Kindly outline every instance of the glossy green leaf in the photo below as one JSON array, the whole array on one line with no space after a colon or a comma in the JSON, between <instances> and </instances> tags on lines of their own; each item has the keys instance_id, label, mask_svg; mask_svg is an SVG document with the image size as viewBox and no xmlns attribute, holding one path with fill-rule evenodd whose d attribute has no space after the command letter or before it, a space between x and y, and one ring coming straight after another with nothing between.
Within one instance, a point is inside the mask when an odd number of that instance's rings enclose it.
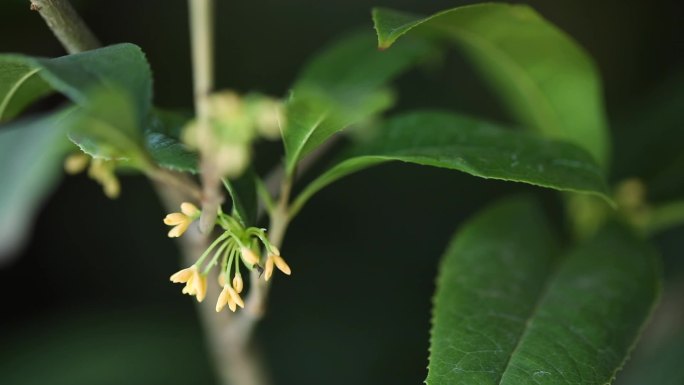
<instances>
[{"instance_id":1,"label":"glossy green leaf","mask_svg":"<svg viewBox=\"0 0 684 385\"><path fill-rule=\"evenodd\" d=\"M294 203L295 212L316 192L334 181L359 170L388 161L398 161L457 170L480 177L527 183L559 190L589 193L608 198L602 170L587 152L573 144L546 139L524 132L503 129L485 121L443 112L413 112L396 117L388 121L379 131L377 136L369 143L363 144L352 150L346 158L334 166L309 185L300 195Z\"/></svg>"},{"instance_id":2,"label":"glossy green leaf","mask_svg":"<svg viewBox=\"0 0 684 385\"><path fill-rule=\"evenodd\" d=\"M416 32L427 33L448 39L456 43L473 62L518 121L526 127L537 130L551 137L570 141L586 149L604 166L609 156L609 142L599 74L589 55L572 38L544 19L527 5L517 5L490 3L459 7L424 18L386 9L374 9L373 16L380 46L386 48L392 46L399 37Z\"/></svg>"},{"instance_id":3,"label":"glossy green leaf","mask_svg":"<svg viewBox=\"0 0 684 385\"><path fill-rule=\"evenodd\" d=\"M178 139L180 135L182 127L186 124L189 119L185 114L178 113L156 109L151 113L146 125L146 129L144 134L145 142L147 149L155 163L160 166L174 171L196 173L198 172L198 155Z\"/></svg>"},{"instance_id":4,"label":"glossy green leaf","mask_svg":"<svg viewBox=\"0 0 684 385\"><path fill-rule=\"evenodd\" d=\"M152 132L145 134L145 145L153 160L158 166L169 169L174 171L196 173L198 172L198 155L188 149L186 145L173 138L164 135L159 133Z\"/></svg>"},{"instance_id":5,"label":"glossy green leaf","mask_svg":"<svg viewBox=\"0 0 684 385\"><path fill-rule=\"evenodd\" d=\"M550 225L532 202L518 199L496 205L466 225L456 236L444 256L438 279L434 307L427 385L460 384L484 385L553 384L603 385L611 383L617 370L621 367L652 308L660 290L656 260L651 249L620 226L608 226L591 241L581 246L558 261L549 230Z\"/></svg>"},{"instance_id":6,"label":"glossy green leaf","mask_svg":"<svg viewBox=\"0 0 684 385\"><path fill-rule=\"evenodd\" d=\"M78 104L85 105L89 99L89 93L95 89L115 88L125 92L132 101L137 119L141 121L150 109L152 93L150 68L140 48L132 44L125 43L52 59L28 57L23 55L9 54L0 55L0 121L11 118L32 102L53 90L60 92Z\"/></svg>"},{"instance_id":7,"label":"glossy green leaf","mask_svg":"<svg viewBox=\"0 0 684 385\"><path fill-rule=\"evenodd\" d=\"M6 256L14 252L23 242L30 224L37 212L44 197L49 194L61 176L62 159L70 146L65 136L65 121L72 110L69 110L29 121L21 121L5 126L0 131L0 175L3 179L0 183L0 240L0 257Z\"/></svg>"},{"instance_id":8,"label":"glossy green leaf","mask_svg":"<svg viewBox=\"0 0 684 385\"><path fill-rule=\"evenodd\" d=\"M255 226L257 221L258 204L257 189L256 183L258 177L254 169L250 167L238 178L234 180L223 179L224 185L230 194L233 205L232 214L237 217L244 226Z\"/></svg>"},{"instance_id":9,"label":"glossy green leaf","mask_svg":"<svg viewBox=\"0 0 684 385\"><path fill-rule=\"evenodd\" d=\"M314 58L303 71L293 88L287 104L287 122L283 131L283 138L285 146L287 171L291 173L300 159L317 147L335 133L352 124L356 123L388 108L393 102L392 94L382 87L389 81L413 65L432 51L431 46L423 41L415 40L407 40L404 44L398 45L396 50L381 52L377 49L374 39L370 34L355 34L343 39Z\"/></svg>"}]
</instances>

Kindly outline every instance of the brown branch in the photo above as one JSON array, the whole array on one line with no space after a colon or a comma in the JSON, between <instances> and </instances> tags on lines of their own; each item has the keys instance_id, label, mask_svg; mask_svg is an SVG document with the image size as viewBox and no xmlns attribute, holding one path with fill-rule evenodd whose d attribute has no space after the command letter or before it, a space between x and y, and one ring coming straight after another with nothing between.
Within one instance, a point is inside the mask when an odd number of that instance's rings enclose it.
<instances>
[{"instance_id":1,"label":"brown branch","mask_svg":"<svg viewBox=\"0 0 684 385\"><path fill-rule=\"evenodd\" d=\"M31 0L30 9L36 11L40 14L56 37L67 51L71 54L98 48L100 43L91 31L72 7L68 0Z\"/></svg>"}]
</instances>

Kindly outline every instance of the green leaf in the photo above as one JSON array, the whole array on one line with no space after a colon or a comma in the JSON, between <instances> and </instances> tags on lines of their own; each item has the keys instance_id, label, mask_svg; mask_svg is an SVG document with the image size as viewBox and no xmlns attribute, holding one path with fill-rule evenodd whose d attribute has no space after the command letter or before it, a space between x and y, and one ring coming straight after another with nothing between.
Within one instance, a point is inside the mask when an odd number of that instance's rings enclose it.
<instances>
[{"instance_id":1,"label":"green leaf","mask_svg":"<svg viewBox=\"0 0 684 385\"><path fill-rule=\"evenodd\" d=\"M155 163L160 166L174 171L196 173L198 172L198 155L192 151L183 143L178 140L182 127L186 124L189 118L183 114L174 112L155 109L150 115L146 125L146 130L144 136L147 149Z\"/></svg>"},{"instance_id":2,"label":"green leaf","mask_svg":"<svg viewBox=\"0 0 684 385\"><path fill-rule=\"evenodd\" d=\"M48 94L52 91L50 86L36 73L40 70L18 60L9 60L8 56L4 55L0 55L0 123L11 119L17 115L32 102Z\"/></svg>"},{"instance_id":3,"label":"green leaf","mask_svg":"<svg viewBox=\"0 0 684 385\"><path fill-rule=\"evenodd\" d=\"M573 251L557 263L548 223L534 203L524 200L511 200L495 206L477 217L459 232L445 254L438 278L434 306L429 368L426 383L430 385L455 384L491 385L524 384L569 384L602 385L611 383L617 370L621 367L652 308L659 293L659 280L656 260L651 249L625 229L615 225L606 227L596 238Z\"/></svg>"},{"instance_id":4,"label":"green leaf","mask_svg":"<svg viewBox=\"0 0 684 385\"><path fill-rule=\"evenodd\" d=\"M149 161L139 126L131 100L123 93L113 88L92 92L89 103L74 113L67 122L69 139L84 152L94 158L125 161L131 166L142 168L149 166Z\"/></svg>"},{"instance_id":5,"label":"green leaf","mask_svg":"<svg viewBox=\"0 0 684 385\"><path fill-rule=\"evenodd\" d=\"M223 179L223 182L231 197L233 204L232 212L244 226L252 226L256 225L257 219L258 202L256 182L258 177L253 168L249 167L240 177L234 180Z\"/></svg>"},{"instance_id":6,"label":"green leaf","mask_svg":"<svg viewBox=\"0 0 684 385\"><path fill-rule=\"evenodd\" d=\"M68 115L74 113L71 109L44 117L26 121L21 121L5 126L0 132L0 174L2 178L0 185L0 251L0 257L6 256L17 250L25 239L26 233L43 200L56 185L61 174L62 159L70 146L65 137L65 121Z\"/></svg>"},{"instance_id":7,"label":"green leaf","mask_svg":"<svg viewBox=\"0 0 684 385\"><path fill-rule=\"evenodd\" d=\"M399 37L413 32L426 33L446 38L458 44L499 95L519 123L531 129L537 130L551 137L570 141L588 150L602 165L606 165L609 155L609 142L599 74L589 55L572 38L544 19L529 6L491 3L459 7L424 18L382 8L374 9L373 17L381 49L391 47Z\"/></svg>"},{"instance_id":8,"label":"green leaf","mask_svg":"<svg viewBox=\"0 0 684 385\"><path fill-rule=\"evenodd\" d=\"M287 123L283 131L283 138L285 146L287 171L291 174L300 159L327 140L330 136L348 126L363 120L388 108L393 102L393 96L382 86L432 52L430 44L419 40L408 40L390 52L379 52L371 34L355 34L341 40L314 58L299 76L287 104Z\"/></svg>"},{"instance_id":9,"label":"green leaf","mask_svg":"<svg viewBox=\"0 0 684 385\"><path fill-rule=\"evenodd\" d=\"M69 122L69 138L86 153L95 158L126 161L128 165L143 168L149 166L150 161L162 167L176 171L197 173L197 155L176 138L180 130L187 120L185 115L166 111L154 110L145 122L146 129L143 137L133 110L132 102L124 94L113 88L92 93L91 102L73 115Z\"/></svg>"},{"instance_id":10,"label":"green leaf","mask_svg":"<svg viewBox=\"0 0 684 385\"><path fill-rule=\"evenodd\" d=\"M79 105L86 105L89 100L89 93L95 89L116 88L126 93L133 102L136 117L140 121L146 117L151 105L152 89L151 71L144 55L138 46L125 43L52 59L28 57L23 55L11 54L0 55L0 121L11 118L32 102L48 93L51 89L60 92Z\"/></svg>"},{"instance_id":11,"label":"green leaf","mask_svg":"<svg viewBox=\"0 0 684 385\"><path fill-rule=\"evenodd\" d=\"M602 170L587 152L572 144L543 138L524 132L502 129L491 123L463 116L441 112L412 112L390 119L379 131L377 136L369 143L363 144L352 150L346 158L331 168L309 185L298 197L293 206L295 213L315 193L334 181L359 170L388 161L399 161L458 170L479 177L527 183L543 187L598 195L609 201Z\"/></svg>"}]
</instances>

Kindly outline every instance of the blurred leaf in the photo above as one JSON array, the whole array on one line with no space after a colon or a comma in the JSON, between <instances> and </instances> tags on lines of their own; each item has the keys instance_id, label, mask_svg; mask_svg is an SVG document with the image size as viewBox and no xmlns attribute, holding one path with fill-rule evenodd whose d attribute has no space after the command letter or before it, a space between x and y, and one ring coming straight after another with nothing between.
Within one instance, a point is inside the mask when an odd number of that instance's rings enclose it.
<instances>
[{"instance_id":1,"label":"blurred leaf","mask_svg":"<svg viewBox=\"0 0 684 385\"><path fill-rule=\"evenodd\" d=\"M0 242L0 257L6 256L14 252L23 243L26 233L44 198L51 192L61 175L62 158L70 146L65 136L65 120L74 111L70 109L44 117L26 121L19 121L6 126L0 132L0 174L2 178L0 185Z\"/></svg>"},{"instance_id":2,"label":"blurred leaf","mask_svg":"<svg viewBox=\"0 0 684 385\"><path fill-rule=\"evenodd\" d=\"M433 34L456 42L474 63L514 115L518 121L528 128L537 130L553 138L568 140L586 149L604 166L608 161L609 141L605 119L599 75L591 58L573 39L544 19L531 8L525 5L496 4L492 3L466 6L444 11L426 18L382 8L374 9L373 16L380 47L387 48L393 45L398 38L411 32L421 32Z\"/></svg>"},{"instance_id":3,"label":"blurred leaf","mask_svg":"<svg viewBox=\"0 0 684 385\"><path fill-rule=\"evenodd\" d=\"M95 158L120 160L128 162L128 165L145 168L149 162L143 142L142 134L131 102L127 95L112 88L93 92L90 97L89 103L72 115L67 123L69 139L78 146L85 153Z\"/></svg>"},{"instance_id":4,"label":"blurred leaf","mask_svg":"<svg viewBox=\"0 0 684 385\"><path fill-rule=\"evenodd\" d=\"M602 171L589 154L573 144L541 138L524 132L503 129L485 121L443 112L412 112L390 119L379 131L377 136L370 143L358 145L347 158L334 166L309 185L294 202L294 211L298 210L313 194L334 181L359 170L388 161L399 161L458 170L479 177L521 182L560 190L587 193L598 195L609 201Z\"/></svg>"},{"instance_id":5,"label":"blurred leaf","mask_svg":"<svg viewBox=\"0 0 684 385\"><path fill-rule=\"evenodd\" d=\"M125 43L52 59L37 58L14 54L0 55L0 117L0 121L11 118L32 102L48 93L50 88L62 93L76 103L82 105L89 101L88 93L95 89L116 88L126 93L133 102L136 119L141 121L150 109L152 93L150 68L143 53L137 45Z\"/></svg>"},{"instance_id":6,"label":"blurred leaf","mask_svg":"<svg viewBox=\"0 0 684 385\"><path fill-rule=\"evenodd\" d=\"M537 206L526 200L509 200L486 211L459 231L444 257L439 275L434 305L428 384L570 384L602 385L610 383L630 351L659 294L659 280L653 251L628 231L616 225L605 227L596 238L573 251L554 268L555 249L550 241L549 224L543 218Z\"/></svg>"},{"instance_id":7,"label":"blurred leaf","mask_svg":"<svg viewBox=\"0 0 684 385\"><path fill-rule=\"evenodd\" d=\"M371 34L355 34L341 40L315 57L302 72L293 88L287 107L287 123L283 133L286 155L287 172L291 173L300 159L325 141L333 134L352 124L356 123L391 106L393 99L391 94L381 87L433 51L427 43L417 40L409 40L398 46L396 51L386 52L379 52Z\"/></svg>"},{"instance_id":8,"label":"blurred leaf","mask_svg":"<svg viewBox=\"0 0 684 385\"><path fill-rule=\"evenodd\" d=\"M253 168L250 167L238 178L234 180L223 179L224 184L230 195L233 203L233 214L241 221L244 226L252 226L256 225L257 219L258 202L256 182L257 175Z\"/></svg>"},{"instance_id":9,"label":"blurred leaf","mask_svg":"<svg viewBox=\"0 0 684 385\"><path fill-rule=\"evenodd\" d=\"M189 118L183 114L164 110L154 109L150 115L146 125L146 130L144 135L146 147L156 164L162 167L176 171L198 173L198 155L192 151L183 143L179 139L182 127L186 124Z\"/></svg>"},{"instance_id":10,"label":"blurred leaf","mask_svg":"<svg viewBox=\"0 0 684 385\"><path fill-rule=\"evenodd\" d=\"M9 55L0 55L0 122L6 121L13 118L32 102L48 94L52 91L50 86L37 74L39 70L26 63L23 62Z\"/></svg>"}]
</instances>

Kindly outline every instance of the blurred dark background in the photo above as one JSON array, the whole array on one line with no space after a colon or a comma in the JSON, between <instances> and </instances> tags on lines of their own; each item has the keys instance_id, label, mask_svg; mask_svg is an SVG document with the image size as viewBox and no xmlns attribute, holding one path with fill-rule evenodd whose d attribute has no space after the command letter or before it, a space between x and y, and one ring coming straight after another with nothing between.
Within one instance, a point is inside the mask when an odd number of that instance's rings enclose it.
<instances>
[{"instance_id":1,"label":"blurred dark background","mask_svg":"<svg viewBox=\"0 0 684 385\"><path fill-rule=\"evenodd\" d=\"M514 192L529 192L541 198L562 231L560 199L553 192L512 184L477 179L464 174L415 166L385 165L353 176L322 191L293 223L282 250L294 270L290 279L276 278L269 311L257 334L276 384L419 384L425 378L431 301L438 259L448 240L464 219L499 197ZM193 302L167 279L179 266L179 255L161 220L165 214L148 182L139 176L124 176L122 197L108 201L94 182L82 176L65 178L41 212L28 246L11 262L0 267L1 316L0 321L0 381L4 384L215 384ZM580 42L595 57L604 79L607 108L615 141L613 182L628 176L642 177L651 187L650 198L658 202L684 197L684 3L677 0L630 1L622 0L526 1ZM217 86L283 96L301 65L327 42L353 27L371 29L370 6L381 5L423 14L472 2L403 0L217 0ZM191 76L186 1L74 1L78 10L103 43L132 42L143 47L155 73L155 104L168 108L191 109ZM669 383L636 380L663 358L683 358L684 226L680 226L653 239L663 256L667 291L653 327L621 377L624 384ZM456 54L449 54L444 67L433 73L417 70L398 81L399 109L438 106L505 121L506 117L466 62ZM4 0L0 6L0 52L19 52L33 55L56 56L65 54L39 16L29 10L28 0ZM278 158L279 145L261 145L263 169Z\"/></svg>"}]
</instances>

